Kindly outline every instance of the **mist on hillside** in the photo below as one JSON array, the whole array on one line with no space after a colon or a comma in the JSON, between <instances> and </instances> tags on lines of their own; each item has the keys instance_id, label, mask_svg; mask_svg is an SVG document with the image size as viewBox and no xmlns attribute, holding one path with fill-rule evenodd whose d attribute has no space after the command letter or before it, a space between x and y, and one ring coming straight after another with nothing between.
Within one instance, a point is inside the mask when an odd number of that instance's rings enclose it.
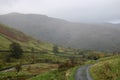
<instances>
[{"instance_id":1,"label":"mist on hillside","mask_svg":"<svg viewBox=\"0 0 120 80\"><path fill-rule=\"evenodd\" d=\"M10 26L17 29L22 31L28 35L33 36L34 38L49 42L55 44L62 46L75 48L84 49L93 50L104 51L112 51L119 50L118 48L116 49L115 47L118 47L120 43L120 28L120 24L104 23L99 24L75 22L70 22L66 20L55 18L50 17L43 15L33 14L29 14L13 13L9 13L11 14L1 15L0 16L0 20L1 22Z\"/></svg>"}]
</instances>

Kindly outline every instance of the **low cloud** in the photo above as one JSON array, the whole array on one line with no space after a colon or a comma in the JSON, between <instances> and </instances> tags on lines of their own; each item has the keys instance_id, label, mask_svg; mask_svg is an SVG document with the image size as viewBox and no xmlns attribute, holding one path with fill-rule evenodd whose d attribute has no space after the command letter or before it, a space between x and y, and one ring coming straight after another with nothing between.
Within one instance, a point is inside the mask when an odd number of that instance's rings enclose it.
<instances>
[{"instance_id":1,"label":"low cloud","mask_svg":"<svg viewBox=\"0 0 120 80\"><path fill-rule=\"evenodd\" d=\"M119 10L120 4L120 0L0 0L0 14L3 14L13 12L27 13L31 13L44 14L49 16L54 17L65 19L70 21L85 22L101 22L118 18L120 18L120 8Z\"/></svg>"}]
</instances>

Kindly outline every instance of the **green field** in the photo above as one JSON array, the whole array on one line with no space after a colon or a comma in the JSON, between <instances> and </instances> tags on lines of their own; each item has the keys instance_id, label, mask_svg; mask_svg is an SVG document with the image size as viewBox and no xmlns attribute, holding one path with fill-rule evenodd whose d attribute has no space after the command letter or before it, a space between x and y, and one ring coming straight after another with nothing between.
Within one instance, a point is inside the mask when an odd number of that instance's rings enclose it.
<instances>
[{"instance_id":1,"label":"green field","mask_svg":"<svg viewBox=\"0 0 120 80\"><path fill-rule=\"evenodd\" d=\"M10 77L12 79L16 79L20 80L20 79L24 78L28 79L26 78L30 78L36 75L40 74L53 70L57 69L57 64L52 64L42 63L38 63L36 64L31 64L22 66L22 70L17 74L16 75L16 70L15 69L5 72L0 72L0 80L2 79L6 79Z\"/></svg>"},{"instance_id":2,"label":"green field","mask_svg":"<svg viewBox=\"0 0 120 80\"><path fill-rule=\"evenodd\" d=\"M76 66L76 67L68 69L69 70L61 71L56 70L48 72L47 72L43 74L37 76L30 79L28 80L74 80L75 76L76 68L77 70L79 66Z\"/></svg>"}]
</instances>

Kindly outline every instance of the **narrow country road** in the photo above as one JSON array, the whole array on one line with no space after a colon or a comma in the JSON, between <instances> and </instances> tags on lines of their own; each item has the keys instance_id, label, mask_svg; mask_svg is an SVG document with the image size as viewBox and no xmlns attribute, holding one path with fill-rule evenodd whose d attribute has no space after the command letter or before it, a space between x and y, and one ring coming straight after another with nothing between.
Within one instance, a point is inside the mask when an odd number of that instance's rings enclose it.
<instances>
[{"instance_id":1,"label":"narrow country road","mask_svg":"<svg viewBox=\"0 0 120 80\"><path fill-rule=\"evenodd\" d=\"M90 65L85 65L87 66L83 66L79 68L76 72L75 76L75 80L94 80L90 77L89 73L89 69Z\"/></svg>"}]
</instances>

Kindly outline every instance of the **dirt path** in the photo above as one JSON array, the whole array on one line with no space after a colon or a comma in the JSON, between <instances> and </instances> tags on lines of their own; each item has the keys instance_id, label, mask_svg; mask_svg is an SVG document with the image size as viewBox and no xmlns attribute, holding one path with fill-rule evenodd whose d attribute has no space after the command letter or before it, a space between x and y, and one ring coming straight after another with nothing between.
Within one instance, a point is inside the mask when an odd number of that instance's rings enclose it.
<instances>
[{"instance_id":1,"label":"dirt path","mask_svg":"<svg viewBox=\"0 0 120 80\"><path fill-rule=\"evenodd\" d=\"M88 66L83 66L79 68L76 72L75 76L75 80L94 80L90 77L89 72L89 70L88 72L90 65L86 65Z\"/></svg>"},{"instance_id":2,"label":"dirt path","mask_svg":"<svg viewBox=\"0 0 120 80\"><path fill-rule=\"evenodd\" d=\"M3 70L0 71L1 72L5 72L14 71L15 69L15 67L12 67L8 68L7 70L7 68ZM23 66L21 67L32 65L30 64L25 64L20 66Z\"/></svg>"}]
</instances>

